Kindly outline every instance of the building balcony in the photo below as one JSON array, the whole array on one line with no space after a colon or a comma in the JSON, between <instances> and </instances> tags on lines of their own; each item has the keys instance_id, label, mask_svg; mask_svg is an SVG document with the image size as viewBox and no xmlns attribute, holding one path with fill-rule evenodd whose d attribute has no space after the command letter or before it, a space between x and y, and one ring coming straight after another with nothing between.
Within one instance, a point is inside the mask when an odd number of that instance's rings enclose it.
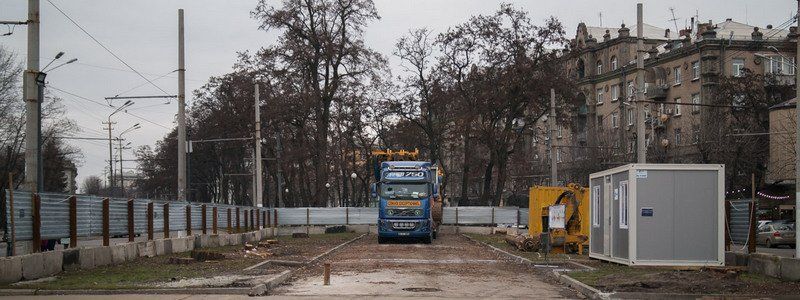
<instances>
[{"instance_id":1,"label":"building balcony","mask_svg":"<svg viewBox=\"0 0 800 300\"><path fill-rule=\"evenodd\" d=\"M766 85L771 86L791 86L795 85L795 75L792 75L781 74L777 75L774 75L768 76L766 81Z\"/></svg>"},{"instance_id":2,"label":"building balcony","mask_svg":"<svg viewBox=\"0 0 800 300\"><path fill-rule=\"evenodd\" d=\"M646 88L645 93L647 98L653 100L665 100L667 96L667 92L669 88L667 85L652 84L648 84Z\"/></svg>"}]
</instances>

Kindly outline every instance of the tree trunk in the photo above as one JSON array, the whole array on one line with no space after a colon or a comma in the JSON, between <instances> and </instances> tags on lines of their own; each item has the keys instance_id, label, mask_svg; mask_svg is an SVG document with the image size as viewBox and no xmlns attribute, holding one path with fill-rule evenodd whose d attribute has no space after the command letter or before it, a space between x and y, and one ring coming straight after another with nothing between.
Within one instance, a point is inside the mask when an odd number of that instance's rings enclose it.
<instances>
[{"instance_id":1,"label":"tree trunk","mask_svg":"<svg viewBox=\"0 0 800 300\"><path fill-rule=\"evenodd\" d=\"M492 182L493 172L495 164L495 158L493 154L491 154L489 160L484 171L483 186L483 190L481 196L481 203L487 203L487 205L492 206L492 185L491 187Z\"/></svg>"},{"instance_id":2,"label":"tree trunk","mask_svg":"<svg viewBox=\"0 0 800 300\"><path fill-rule=\"evenodd\" d=\"M498 154L497 163L498 170L498 174L495 192L492 203L501 206L505 206L502 198L508 170L507 171L508 154Z\"/></svg>"},{"instance_id":3,"label":"tree trunk","mask_svg":"<svg viewBox=\"0 0 800 300\"><path fill-rule=\"evenodd\" d=\"M464 203L468 203L469 187L469 175L470 171L469 150L468 150L470 143L469 133L469 129L467 127L463 140L463 153L462 172L461 193L461 197L459 201L463 201Z\"/></svg>"}]
</instances>

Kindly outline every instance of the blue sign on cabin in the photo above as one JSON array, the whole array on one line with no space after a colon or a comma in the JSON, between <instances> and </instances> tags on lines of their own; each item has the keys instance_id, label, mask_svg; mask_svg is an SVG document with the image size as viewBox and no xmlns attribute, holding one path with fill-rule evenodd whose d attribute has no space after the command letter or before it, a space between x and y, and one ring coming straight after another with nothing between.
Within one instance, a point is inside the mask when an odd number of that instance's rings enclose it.
<instances>
[{"instance_id":1,"label":"blue sign on cabin","mask_svg":"<svg viewBox=\"0 0 800 300\"><path fill-rule=\"evenodd\" d=\"M645 207L641 208L641 216L646 217L652 217L654 214L654 209L651 207Z\"/></svg>"}]
</instances>

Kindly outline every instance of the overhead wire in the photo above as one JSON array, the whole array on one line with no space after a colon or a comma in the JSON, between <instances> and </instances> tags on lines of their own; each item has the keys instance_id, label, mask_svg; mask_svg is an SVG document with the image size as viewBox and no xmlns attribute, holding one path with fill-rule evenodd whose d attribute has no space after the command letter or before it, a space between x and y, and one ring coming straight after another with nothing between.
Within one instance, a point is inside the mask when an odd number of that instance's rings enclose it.
<instances>
[{"instance_id":1,"label":"overhead wire","mask_svg":"<svg viewBox=\"0 0 800 300\"><path fill-rule=\"evenodd\" d=\"M162 92L166 95L170 95L166 91L154 83L133 67L112 51L101 42L97 39L79 24L65 12L59 7L50 0L46 0L49 3L61 13L65 17L96 43L115 58L139 76L144 79L153 86Z\"/></svg>"}]
</instances>

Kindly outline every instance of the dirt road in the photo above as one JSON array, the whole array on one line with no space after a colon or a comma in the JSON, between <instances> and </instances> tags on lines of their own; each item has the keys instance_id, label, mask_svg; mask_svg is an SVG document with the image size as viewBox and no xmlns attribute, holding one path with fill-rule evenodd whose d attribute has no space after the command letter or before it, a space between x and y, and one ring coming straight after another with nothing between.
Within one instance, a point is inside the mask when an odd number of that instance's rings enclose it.
<instances>
[{"instance_id":1,"label":"dirt road","mask_svg":"<svg viewBox=\"0 0 800 300\"><path fill-rule=\"evenodd\" d=\"M370 235L338 251L319 264L298 273L289 283L273 291L272 295L295 296L362 296L399 297L418 296L422 297L527 298L575 298L580 296L575 292L554 282L549 278L543 275L543 271L512 262L490 250L472 242L459 235L443 235L431 245L411 243L385 244L378 245L376 235ZM331 285L323 286L323 262L329 262L332 266Z\"/></svg>"}]
</instances>

